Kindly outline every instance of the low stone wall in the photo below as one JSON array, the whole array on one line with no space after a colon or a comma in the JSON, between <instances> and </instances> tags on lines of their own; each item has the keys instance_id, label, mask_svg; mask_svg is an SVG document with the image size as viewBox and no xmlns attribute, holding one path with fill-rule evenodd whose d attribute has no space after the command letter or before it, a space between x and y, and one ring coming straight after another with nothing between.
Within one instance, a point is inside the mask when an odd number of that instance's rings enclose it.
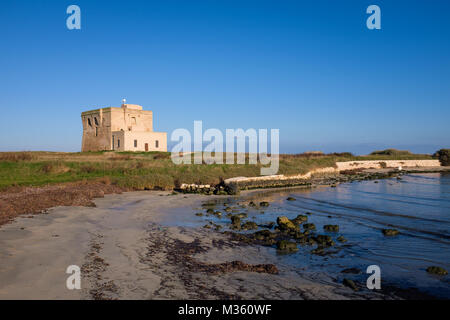
<instances>
[{"instance_id":1,"label":"low stone wall","mask_svg":"<svg viewBox=\"0 0 450 320\"><path fill-rule=\"evenodd\" d=\"M306 180L315 175L328 174L336 174L344 170L367 169L396 168L403 167L401 168L414 167L440 167L440 163L439 160L369 160L367 161L358 161L336 162L336 167L328 167L316 169L304 174L290 176L280 175L276 175L253 177L236 177L227 179L223 182L226 184L235 184L239 186L248 184L256 186L260 184L262 185L266 185L271 182L275 184L284 184L288 185L290 184L294 185L301 184L301 180Z\"/></svg>"},{"instance_id":2,"label":"low stone wall","mask_svg":"<svg viewBox=\"0 0 450 320\"><path fill-rule=\"evenodd\" d=\"M438 167L441 165L439 160L371 160L369 161L354 161L340 162L336 162L337 171L349 170L360 169L374 169L387 168L410 167Z\"/></svg>"},{"instance_id":3,"label":"low stone wall","mask_svg":"<svg viewBox=\"0 0 450 320\"><path fill-rule=\"evenodd\" d=\"M337 169L333 167L324 167L326 168L321 168L310 171L308 173L304 174L290 176L280 175L259 176L257 177L238 177L230 178L223 181L227 184L229 183L250 182L269 181L274 180L279 181L288 180L305 179L309 179L312 175L316 174L331 173L336 173Z\"/></svg>"}]
</instances>

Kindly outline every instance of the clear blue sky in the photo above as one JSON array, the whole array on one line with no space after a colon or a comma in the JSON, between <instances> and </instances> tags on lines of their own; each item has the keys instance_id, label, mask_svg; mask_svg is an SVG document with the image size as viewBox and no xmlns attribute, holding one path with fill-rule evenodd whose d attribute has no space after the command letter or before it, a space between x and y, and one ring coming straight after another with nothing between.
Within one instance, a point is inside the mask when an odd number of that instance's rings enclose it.
<instances>
[{"instance_id":1,"label":"clear blue sky","mask_svg":"<svg viewBox=\"0 0 450 320\"><path fill-rule=\"evenodd\" d=\"M203 120L204 128L280 128L280 152L293 153L307 150L350 151L359 154L385 147L407 148L416 152L432 152L441 147L450 147L450 1L350 1L346 0L320 1L169 1L102 1L98 0L44 1L2 0L0 6L0 71L1 114L0 121L0 151L19 150L44 150L79 151L81 146L81 112L99 107L120 106L122 98L154 111L155 130L171 133L176 128L193 129L193 120ZM72 3L81 7L82 29L74 32L66 28L66 9ZM382 30L367 30L365 9L372 3L381 7Z\"/></svg>"}]
</instances>

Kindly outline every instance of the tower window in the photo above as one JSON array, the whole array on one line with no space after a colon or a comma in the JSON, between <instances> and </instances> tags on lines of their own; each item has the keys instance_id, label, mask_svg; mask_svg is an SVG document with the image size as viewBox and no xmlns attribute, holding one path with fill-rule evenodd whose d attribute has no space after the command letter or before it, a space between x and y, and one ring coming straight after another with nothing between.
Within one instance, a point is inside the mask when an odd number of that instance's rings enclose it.
<instances>
[{"instance_id":1,"label":"tower window","mask_svg":"<svg viewBox=\"0 0 450 320\"><path fill-rule=\"evenodd\" d=\"M117 145L119 149L120 147L120 139L117 139Z\"/></svg>"},{"instance_id":2,"label":"tower window","mask_svg":"<svg viewBox=\"0 0 450 320\"><path fill-rule=\"evenodd\" d=\"M95 127L95 136L98 136L98 127Z\"/></svg>"},{"instance_id":3,"label":"tower window","mask_svg":"<svg viewBox=\"0 0 450 320\"><path fill-rule=\"evenodd\" d=\"M91 119L90 118L86 119L88 120L88 125L92 127Z\"/></svg>"},{"instance_id":4,"label":"tower window","mask_svg":"<svg viewBox=\"0 0 450 320\"><path fill-rule=\"evenodd\" d=\"M158 148L159 148L159 142L157 139L155 142L155 147Z\"/></svg>"},{"instance_id":5,"label":"tower window","mask_svg":"<svg viewBox=\"0 0 450 320\"><path fill-rule=\"evenodd\" d=\"M98 126L99 125L98 121L96 117L94 117L95 126L96 124Z\"/></svg>"},{"instance_id":6,"label":"tower window","mask_svg":"<svg viewBox=\"0 0 450 320\"><path fill-rule=\"evenodd\" d=\"M137 140L134 140L134 147L137 148Z\"/></svg>"}]
</instances>

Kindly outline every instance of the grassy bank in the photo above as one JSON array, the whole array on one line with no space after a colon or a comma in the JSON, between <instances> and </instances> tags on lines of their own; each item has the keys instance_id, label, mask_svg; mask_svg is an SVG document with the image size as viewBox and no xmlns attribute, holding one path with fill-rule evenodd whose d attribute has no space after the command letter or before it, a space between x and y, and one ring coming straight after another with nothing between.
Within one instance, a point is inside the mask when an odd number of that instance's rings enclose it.
<instances>
[{"instance_id":1,"label":"grassy bank","mask_svg":"<svg viewBox=\"0 0 450 320\"><path fill-rule=\"evenodd\" d=\"M222 179L239 176L259 176L261 165L224 165L175 165L170 158L170 153L150 152L108 152L69 153L47 152L6 152L0 153L0 191L13 186L40 186L67 182L100 180L105 183L138 190L149 189L171 189L179 183L216 184ZM338 161L371 160L388 160L431 159L431 155L420 155L407 153L397 154L373 154L366 156L354 156L348 153L339 154L312 154L280 155L279 174L291 175L302 174L314 169L333 166Z\"/></svg>"}]
</instances>

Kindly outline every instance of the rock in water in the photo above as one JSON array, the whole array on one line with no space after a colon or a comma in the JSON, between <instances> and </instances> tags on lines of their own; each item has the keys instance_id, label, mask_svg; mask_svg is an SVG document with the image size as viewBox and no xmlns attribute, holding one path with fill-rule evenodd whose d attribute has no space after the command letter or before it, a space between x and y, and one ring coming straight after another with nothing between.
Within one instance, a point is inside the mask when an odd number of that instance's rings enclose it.
<instances>
[{"instance_id":1,"label":"rock in water","mask_svg":"<svg viewBox=\"0 0 450 320\"><path fill-rule=\"evenodd\" d=\"M426 271L429 273L439 275L447 275L448 273L448 271L441 267L435 266L431 266L426 269Z\"/></svg>"},{"instance_id":2,"label":"rock in water","mask_svg":"<svg viewBox=\"0 0 450 320\"><path fill-rule=\"evenodd\" d=\"M319 235L315 237L314 236L314 240L319 244L323 246L330 246L334 245L334 243L331 237L327 235Z\"/></svg>"},{"instance_id":3,"label":"rock in water","mask_svg":"<svg viewBox=\"0 0 450 320\"><path fill-rule=\"evenodd\" d=\"M241 225L241 221L240 217L239 217L235 215L233 216L231 216L231 221L232 225L231 228L234 229L240 229Z\"/></svg>"},{"instance_id":4,"label":"rock in water","mask_svg":"<svg viewBox=\"0 0 450 320\"><path fill-rule=\"evenodd\" d=\"M285 200L290 201L295 201L296 199L292 197L289 197Z\"/></svg>"},{"instance_id":5,"label":"rock in water","mask_svg":"<svg viewBox=\"0 0 450 320\"><path fill-rule=\"evenodd\" d=\"M309 218L305 215L299 215L291 221L295 224L300 224L307 221L308 219Z\"/></svg>"},{"instance_id":6,"label":"rock in water","mask_svg":"<svg viewBox=\"0 0 450 320\"><path fill-rule=\"evenodd\" d=\"M293 252L298 251L298 248L296 243L285 240L280 240L282 241L278 241L276 245L278 250L288 252Z\"/></svg>"},{"instance_id":7,"label":"rock in water","mask_svg":"<svg viewBox=\"0 0 450 320\"><path fill-rule=\"evenodd\" d=\"M339 232L339 226L334 224L327 224L323 226L323 228L325 231L332 232Z\"/></svg>"},{"instance_id":8,"label":"rock in water","mask_svg":"<svg viewBox=\"0 0 450 320\"><path fill-rule=\"evenodd\" d=\"M358 289L354 281L346 278L344 278L343 283L346 286L354 290L355 291L359 290Z\"/></svg>"},{"instance_id":9,"label":"rock in water","mask_svg":"<svg viewBox=\"0 0 450 320\"><path fill-rule=\"evenodd\" d=\"M339 232L339 226L337 225L324 225L324 227L323 227L325 231L332 232Z\"/></svg>"},{"instance_id":10,"label":"rock in water","mask_svg":"<svg viewBox=\"0 0 450 320\"><path fill-rule=\"evenodd\" d=\"M261 240L272 239L276 237L277 236L268 230L262 230L254 233L254 236L256 240Z\"/></svg>"},{"instance_id":11,"label":"rock in water","mask_svg":"<svg viewBox=\"0 0 450 320\"><path fill-rule=\"evenodd\" d=\"M249 221L242 224L241 229L244 230L254 230L258 228L258 226L255 222Z\"/></svg>"},{"instance_id":12,"label":"rock in water","mask_svg":"<svg viewBox=\"0 0 450 320\"><path fill-rule=\"evenodd\" d=\"M308 224L303 224L303 228L306 230L315 230L316 228L314 224L312 223L306 223Z\"/></svg>"},{"instance_id":13,"label":"rock in water","mask_svg":"<svg viewBox=\"0 0 450 320\"><path fill-rule=\"evenodd\" d=\"M269 206L269 202L265 201L262 202L261 201L259 205L262 207L268 207Z\"/></svg>"},{"instance_id":14,"label":"rock in water","mask_svg":"<svg viewBox=\"0 0 450 320\"><path fill-rule=\"evenodd\" d=\"M399 231L395 229L383 229L382 232L385 236L395 236L399 234Z\"/></svg>"},{"instance_id":15,"label":"rock in water","mask_svg":"<svg viewBox=\"0 0 450 320\"><path fill-rule=\"evenodd\" d=\"M260 225L260 227L265 228L272 229L274 227L275 223L273 222L268 222L270 223Z\"/></svg>"},{"instance_id":16,"label":"rock in water","mask_svg":"<svg viewBox=\"0 0 450 320\"><path fill-rule=\"evenodd\" d=\"M282 230L296 230L299 228L293 222L286 217L284 216L282 216L277 218L277 223L281 231Z\"/></svg>"},{"instance_id":17,"label":"rock in water","mask_svg":"<svg viewBox=\"0 0 450 320\"><path fill-rule=\"evenodd\" d=\"M319 247L317 248L312 250L311 253L313 254L320 255L324 255L325 253L324 249L323 247Z\"/></svg>"}]
</instances>

